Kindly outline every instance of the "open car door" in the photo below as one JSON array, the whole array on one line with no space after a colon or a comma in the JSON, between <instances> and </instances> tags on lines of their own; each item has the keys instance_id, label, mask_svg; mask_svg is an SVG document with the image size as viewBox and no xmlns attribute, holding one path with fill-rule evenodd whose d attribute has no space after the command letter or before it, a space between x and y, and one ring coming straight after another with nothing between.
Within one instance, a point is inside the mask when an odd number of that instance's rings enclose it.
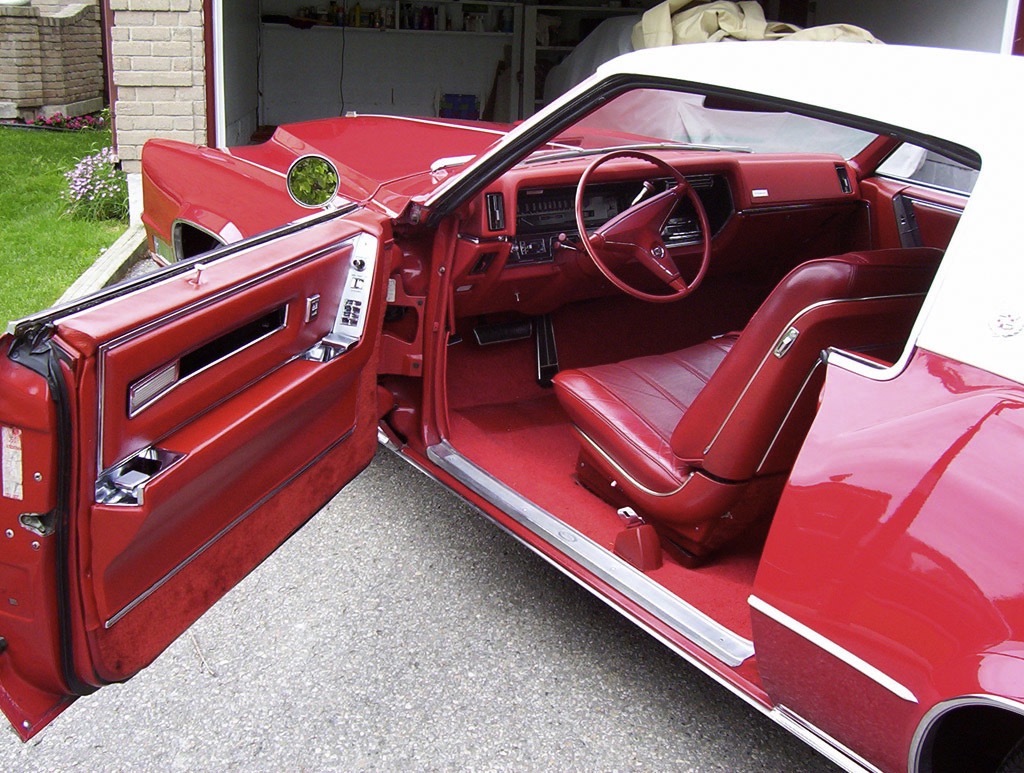
<instances>
[{"instance_id":1,"label":"open car door","mask_svg":"<svg viewBox=\"0 0 1024 773\"><path fill-rule=\"evenodd\" d=\"M0 706L23 739L28 739L77 698L105 684L125 680L146 666L197 618L282 543L372 459L376 444L375 370L391 239L389 222L364 211L343 217L334 212L209 254L82 303L21 321L0 343L0 430L3 446L0 515Z\"/></svg>"}]
</instances>

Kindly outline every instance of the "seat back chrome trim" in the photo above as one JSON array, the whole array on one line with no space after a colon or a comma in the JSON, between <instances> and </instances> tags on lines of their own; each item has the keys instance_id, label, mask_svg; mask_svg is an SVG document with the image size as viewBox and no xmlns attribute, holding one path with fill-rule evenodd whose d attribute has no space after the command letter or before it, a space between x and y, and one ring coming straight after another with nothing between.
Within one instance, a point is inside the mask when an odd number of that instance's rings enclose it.
<instances>
[{"instance_id":1,"label":"seat back chrome trim","mask_svg":"<svg viewBox=\"0 0 1024 773\"><path fill-rule=\"evenodd\" d=\"M790 328L795 327L800 319L806 315L821 309L836 305L905 299L919 297L924 298L926 293L907 293L879 296L869 296L835 299L828 299L808 305L795 314L788 323L781 327L779 334L774 340L778 342ZM771 359L775 345L766 354L755 369L718 428L711 440L703 450L704 456L708 455L759 376L760 372Z\"/></svg>"},{"instance_id":2,"label":"seat back chrome trim","mask_svg":"<svg viewBox=\"0 0 1024 773\"><path fill-rule=\"evenodd\" d=\"M630 564L522 496L464 457L446 440L427 448L428 458L469 488L600 579L642 608L664 622L697 646L731 667L737 667L754 654L753 643L725 627L670 592Z\"/></svg>"}]
</instances>

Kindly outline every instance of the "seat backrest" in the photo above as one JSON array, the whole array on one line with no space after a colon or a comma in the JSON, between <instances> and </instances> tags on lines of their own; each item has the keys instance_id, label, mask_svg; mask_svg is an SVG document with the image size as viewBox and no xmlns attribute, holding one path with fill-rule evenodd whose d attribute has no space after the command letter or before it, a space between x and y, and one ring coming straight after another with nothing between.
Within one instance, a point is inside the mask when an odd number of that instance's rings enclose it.
<instances>
[{"instance_id":1,"label":"seat backrest","mask_svg":"<svg viewBox=\"0 0 1024 773\"><path fill-rule=\"evenodd\" d=\"M820 378L821 352L830 347L859 351L883 359L894 359L902 350L943 253L935 248L896 249L855 252L807 262L795 268L780 282L750 320L733 347L674 430L671 441L673 452L682 460L724 480L743 481L758 475L784 471L791 466L814 412Z\"/></svg>"}]
</instances>

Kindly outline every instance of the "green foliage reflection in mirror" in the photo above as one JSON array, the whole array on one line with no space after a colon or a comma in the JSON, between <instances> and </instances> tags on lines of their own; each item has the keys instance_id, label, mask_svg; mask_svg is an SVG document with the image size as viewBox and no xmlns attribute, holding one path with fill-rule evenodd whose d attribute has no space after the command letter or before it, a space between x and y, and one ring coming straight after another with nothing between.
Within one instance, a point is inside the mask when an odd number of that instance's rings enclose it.
<instances>
[{"instance_id":1,"label":"green foliage reflection in mirror","mask_svg":"<svg viewBox=\"0 0 1024 773\"><path fill-rule=\"evenodd\" d=\"M339 176L335 167L327 159L317 156L304 156L293 163L287 174L287 188L293 199L302 206L311 207L324 206L333 199L339 189Z\"/></svg>"}]
</instances>

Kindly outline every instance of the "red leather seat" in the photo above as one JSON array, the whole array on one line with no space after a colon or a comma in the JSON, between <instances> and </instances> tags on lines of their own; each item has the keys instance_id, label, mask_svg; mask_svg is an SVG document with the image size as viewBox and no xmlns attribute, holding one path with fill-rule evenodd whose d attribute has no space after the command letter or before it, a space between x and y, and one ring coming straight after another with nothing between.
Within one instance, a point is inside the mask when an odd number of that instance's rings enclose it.
<instances>
[{"instance_id":1,"label":"red leather seat","mask_svg":"<svg viewBox=\"0 0 1024 773\"><path fill-rule=\"evenodd\" d=\"M612 503L631 506L686 555L702 556L761 514L772 509L812 418L822 375L820 352L833 346L885 360L894 360L902 350L943 253L930 247L857 252L806 262L787 274L739 334L711 340L677 352L559 373L554 380L559 401L570 417L581 442L579 479Z\"/></svg>"}]
</instances>

